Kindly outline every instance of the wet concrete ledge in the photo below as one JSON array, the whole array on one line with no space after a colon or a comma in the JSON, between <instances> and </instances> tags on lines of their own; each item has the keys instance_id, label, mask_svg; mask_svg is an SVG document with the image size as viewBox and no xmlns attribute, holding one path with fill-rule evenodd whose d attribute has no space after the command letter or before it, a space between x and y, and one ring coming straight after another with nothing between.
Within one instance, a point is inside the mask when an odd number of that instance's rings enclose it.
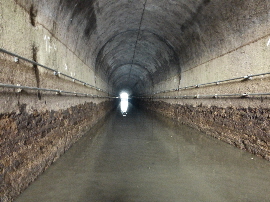
<instances>
[{"instance_id":1,"label":"wet concrete ledge","mask_svg":"<svg viewBox=\"0 0 270 202\"><path fill-rule=\"evenodd\" d=\"M172 104L162 101L148 101L140 101L140 105L149 110L155 111L160 114L166 116L204 132L209 135L226 142L239 148L245 150L270 161L270 108L241 108L227 107L225 108L213 106L209 107L201 105L197 106L176 104Z\"/></svg>"},{"instance_id":2,"label":"wet concrete ledge","mask_svg":"<svg viewBox=\"0 0 270 202\"><path fill-rule=\"evenodd\" d=\"M73 143L74 143L111 110L113 105L111 101L105 101L98 104L91 102L70 107L64 110L39 112L35 111L30 114L26 111L26 104L21 104L20 107L19 113L15 113L0 114L0 131L2 131L0 137L0 152L1 156L0 161L0 201L3 202L11 201L17 196L48 167L70 148Z\"/></svg>"}]
</instances>

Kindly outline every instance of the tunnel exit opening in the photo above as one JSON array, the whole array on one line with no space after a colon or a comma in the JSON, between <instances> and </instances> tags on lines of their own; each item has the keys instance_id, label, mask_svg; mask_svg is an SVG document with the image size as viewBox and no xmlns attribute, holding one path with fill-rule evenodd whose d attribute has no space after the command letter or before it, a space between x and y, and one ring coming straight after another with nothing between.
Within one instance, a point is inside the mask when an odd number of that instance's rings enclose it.
<instances>
[{"instance_id":1,"label":"tunnel exit opening","mask_svg":"<svg viewBox=\"0 0 270 202\"><path fill-rule=\"evenodd\" d=\"M121 101L123 99L127 99L128 101L129 95L127 92L122 92L121 91L120 96Z\"/></svg>"}]
</instances>

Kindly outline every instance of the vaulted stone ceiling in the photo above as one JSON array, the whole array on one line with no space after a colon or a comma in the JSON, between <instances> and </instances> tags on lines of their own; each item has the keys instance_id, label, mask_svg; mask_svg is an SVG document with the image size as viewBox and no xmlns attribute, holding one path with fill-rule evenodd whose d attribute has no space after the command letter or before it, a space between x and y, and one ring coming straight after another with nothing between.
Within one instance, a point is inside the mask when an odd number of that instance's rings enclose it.
<instances>
[{"instance_id":1,"label":"vaulted stone ceiling","mask_svg":"<svg viewBox=\"0 0 270 202\"><path fill-rule=\"evenodd\" d=\"M267 9L270 3L266 0L251 1L235 0L220 0L216 1L206 0L56 0L52 1L40 0L29 1L25 0L18 0L37 20L50 30L53 35L61 40L95 71L95 73L111 85L117 90L124 88L129 89L135 93L143 92L144 88L151 88L156 84L180 73L182 69L189 68L184 65L191 62L195 63L201 59L202 55L207 55L217 56L227 49L226 43L231 44L228 50L241 44L245 38L235 41L235 33L241 34L253 25L251 19L256 18L256 13L251 13L255 5L257 9Z\"/></svg>"}]
</instances>

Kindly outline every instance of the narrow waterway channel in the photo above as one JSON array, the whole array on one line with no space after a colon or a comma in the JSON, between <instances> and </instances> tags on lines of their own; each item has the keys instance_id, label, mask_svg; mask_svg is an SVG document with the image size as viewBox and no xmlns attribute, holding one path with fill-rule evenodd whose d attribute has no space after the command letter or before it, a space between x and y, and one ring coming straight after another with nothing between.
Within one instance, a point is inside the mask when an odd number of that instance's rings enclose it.
<instances>
[{"instance_id":1,"label":"narrow waterway channel","mask_svg":"<svg viewBox=\"0 0 270 202\"><path fill-rule=\"evenodd\" d=\"M142 111L130 105L127 114L123 114L119 108L110 115L104 122L87 134L80 140L42 175L18 198L15 202L235 202L266 202L270 201L270 163L266 161L206 135L192 128L182 125L175 125L172 121L161 119L149 112Z\"/></svg>"}]
</instances>

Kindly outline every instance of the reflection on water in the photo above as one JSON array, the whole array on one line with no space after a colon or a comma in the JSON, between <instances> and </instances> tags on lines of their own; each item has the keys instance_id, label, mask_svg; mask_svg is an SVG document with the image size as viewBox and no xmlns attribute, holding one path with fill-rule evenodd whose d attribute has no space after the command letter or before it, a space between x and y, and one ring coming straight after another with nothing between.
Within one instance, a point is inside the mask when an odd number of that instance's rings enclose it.
<instances>
[{"instance_id":1,"label":"reflection on water","mask_svg":"<svg viewBox=\"0 0 270 202\"><path fill-rule=\"evenodd\" d=\"M127 99L121 99L120 105L121 109L121 112L123 116L126 116L127 114L128 106L129 104Z\"/></svg>"},{"instance_id":2,"label":"reflection on water","mask_svg":"<svg viewBox=\"0 0 270 202\"><path fill-rule=\"evenodd\" d=\"M269 202L270 196L270 163L232 146L210 137L192 128L182 125L174 125L171 121L165 122L158 119L147 112L140 111L129 104L129 116L123 117L121 113L113 113L108 119L96 132L87 134L62 157L51 166L16 202L62 202L66 201L75 202Z\"/></svg>"},{"instance_id":3,"label":"reflection on water","mask_svg":"<svg viewBox=\"0 0 270 202\"><path fill-rule=\"evenodd\" d=\"M129 105L128 98L129 97L127 93L121 93L120 98L121 99L120 106L122 115L125 116L127 115L128 105Z\"/></svg>"}]
</instances>

